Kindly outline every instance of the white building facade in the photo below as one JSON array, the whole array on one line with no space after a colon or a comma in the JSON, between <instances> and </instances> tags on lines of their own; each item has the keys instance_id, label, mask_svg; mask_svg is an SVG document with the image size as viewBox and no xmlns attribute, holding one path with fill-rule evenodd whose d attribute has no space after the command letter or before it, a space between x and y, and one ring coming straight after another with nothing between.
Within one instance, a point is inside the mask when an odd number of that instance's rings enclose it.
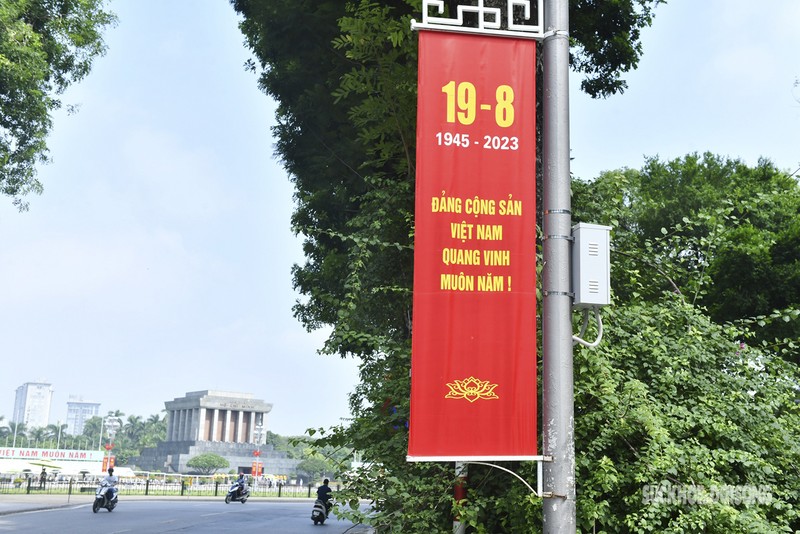
<instances>
[{"instance_id":1,"label":"white building facade","mask_svg":"<svg viewBox=\"0 0 800 534\"><path fill-rule=\"evenodd\" d=\"M48 426L51 406L54 389L52 385L48 383L38 382L28 382L17 388L12 421L16 423L23 423L29 428L42 428Z\"/></svg>"},{"instance_id":2,"label":"white building facade","mask_svg":"<svg viewBox=\"0 0 800 534\"><path fill-rule=\"evenodd\" d=\"M100 403L84 401L82 397L70 395L67 405L67 417L66 421L67 427L67 433L74 435L81 435L83 432L85 421L95 416L99 416L100 410Z\"/></svg>"}]
</instances>

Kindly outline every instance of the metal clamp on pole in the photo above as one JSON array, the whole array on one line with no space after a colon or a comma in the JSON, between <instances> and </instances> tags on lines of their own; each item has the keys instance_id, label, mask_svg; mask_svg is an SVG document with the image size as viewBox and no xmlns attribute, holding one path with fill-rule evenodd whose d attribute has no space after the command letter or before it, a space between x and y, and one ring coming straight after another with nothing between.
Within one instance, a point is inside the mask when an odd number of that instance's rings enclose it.
<instances>
[{"instance_id":1,"label":"metal clamp on pole","mask_svg":"<svg viewBox=\"0 0 800 534\"><path fill-rule=\"evenodd\" d=\"M552 296L567 296L573 299L575 294L573 292L557 291L553 291L543 290L543 294L545 297Z\"/></svg>"},{"instance_id":2,"label":"metal clamp on pole","mask_svg":"<svg viewBox=\"0 0 800 534\"><path fill-rule=\"evenodd\" d=\"M546 235L542 237L542 240L559 239L563 239L572 242L574 242L574 237L570 235Z\"/></svg>"},{"instance_id":3,"label":"metal clamp on pole","mask_svg":"<svg viewBox=\"0 0 800 534\"><path fill-rule=\"evenodd\" d=\"M569 38L569 32L565 30L551 30L543 33L542 36L543 40L546 40L550 38L559 36Z\"/></svg>"}]
</instances>

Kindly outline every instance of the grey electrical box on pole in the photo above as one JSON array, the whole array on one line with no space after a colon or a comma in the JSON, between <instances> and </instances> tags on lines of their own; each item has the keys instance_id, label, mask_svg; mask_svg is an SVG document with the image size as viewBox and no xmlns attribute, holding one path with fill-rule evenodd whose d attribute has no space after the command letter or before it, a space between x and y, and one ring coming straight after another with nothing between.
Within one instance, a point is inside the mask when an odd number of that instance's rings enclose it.
<instances>
[{"instance_id":1,"label":"grey electrical box on pole","mask_svg":"<svg viewBox=\"0 0 800 534\"><path fill-rule=\"evenodd\" d=\"M573 244L572 253L572 284L574 296L573 308L577 309L603 307L610 304L610 233L611 227L596 224L578 223L572 229Z\"/></svg>"}]
</instances>

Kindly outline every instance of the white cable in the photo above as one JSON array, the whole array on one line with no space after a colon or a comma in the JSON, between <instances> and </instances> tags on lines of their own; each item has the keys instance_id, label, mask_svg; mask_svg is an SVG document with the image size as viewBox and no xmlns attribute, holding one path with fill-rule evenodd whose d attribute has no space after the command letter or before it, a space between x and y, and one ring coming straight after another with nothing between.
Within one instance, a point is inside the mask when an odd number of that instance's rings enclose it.
<instances>
[{"instance_id":1,"label":"white cable","mask_svg":"<svg viewBox=\"0 0 800 534\"><path fill-rule=\"evenodd\" d=\"M577 335L578 338L581 338L585 333L588 326L589 313L589 309L584 309L583 312L583 318L581 327L580 331Z\"/></svg>"},{"instance_id":2,"label":"white cable","mask_svg":"<svg viewBox=\"0 0 800 534\"><path fill-rule=\"evenodd\" d=\"M580 344L585 346L589 348L594 348L598 346L602 338L603 331L602 322L598 307L593 308L595 316L598 326L598 333L597 337L595 341L590 343L584 340L577 336L573 336L573 344ZM583 335L585 331L585 326L588 320L588 311L584 316L584 328L581 329L580 335Z\"/></svg>"}]
</instances>

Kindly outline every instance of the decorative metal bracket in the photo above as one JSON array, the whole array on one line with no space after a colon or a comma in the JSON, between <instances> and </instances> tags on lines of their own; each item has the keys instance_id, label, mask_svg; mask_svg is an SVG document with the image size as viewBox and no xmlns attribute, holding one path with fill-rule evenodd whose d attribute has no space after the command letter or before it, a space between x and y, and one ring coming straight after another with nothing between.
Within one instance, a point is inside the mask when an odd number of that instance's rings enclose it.
<instances>
[{"instance_id":1,"label":"decorative metal bracket","mask_svg":"<svg viewBox=\"0 0 800 534\"><path fill-rule=\"evenodd\" d=\"M543 462L552 462L553 460L552 456L538 456L535 460L537 463L537 488L535 489L518 474L506 468L493 463L478 461L465 461L466 464L473 464L489 466L503 471L515 477L519 480L529 489L531 493L541 498L549 498L555 496L550 492L543 492Z\"/></svg>"},{"instance_id":2,"label":"decorative metal bracket","mask_svg":"<svg viewBox=\"0 0 800 534\"><path fill-rule=\"evenodd\" d=\"M411 24L412 31L422 29L464 33L471 33L507 37L541 40L545 38L544 30L543 0L505 0L506 6L507 27L502 29L502 7L485 7L485 0L470 0L470 5L457 5L455 18L444 17L431 15L432 10L441 15L444 11L444 0L423 0L422 7L422 22L418 23L412 19ZM464 27L464 13L469 13L477 15L477 27ZM536 12L532 16L531 7L531 1L536 1ZM515 14L517 19L531 22L515 23Z\"/></svg>"}]
</instances>

